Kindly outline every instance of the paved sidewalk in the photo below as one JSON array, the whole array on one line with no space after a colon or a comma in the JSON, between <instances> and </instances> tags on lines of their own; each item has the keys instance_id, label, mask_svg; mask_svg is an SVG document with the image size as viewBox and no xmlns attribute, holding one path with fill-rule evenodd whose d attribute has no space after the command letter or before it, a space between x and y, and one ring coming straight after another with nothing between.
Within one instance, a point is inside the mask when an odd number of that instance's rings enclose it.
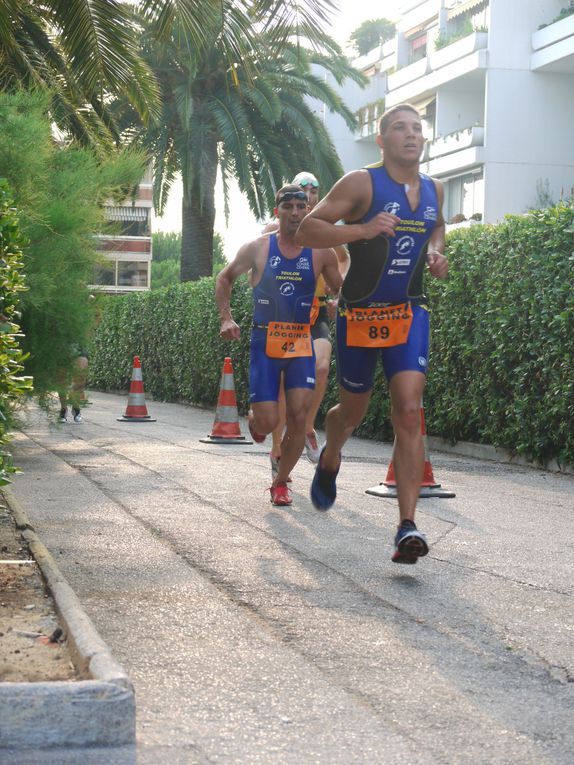
<instances>
[{"instance_id":1,"label":"paved sidewalk","mask_svg":"<svg viewBox=\"0 0 574 765\"><path fill-rule=\"evenodd\" d=\"M340 474L338 504L327 514L314 511L307 496L313 469L303 458L293 473L294 507L282 509L270 506L267 445L218 446L198 442L211 430L214 413L190 407L147 401L156 423L117 423L127 398L93 393L82 424L48 425L44 414L34 409L13 444L16 462L24 469L11 488L102 637L130 677L136 692L136 749L0 754L1 763L70 763L118 765L237 763L269 765L477 764L568 765L574 760L574 614L573 601L574 476L436 452L430 455L436 479L457 493L455 499L421 499L417 521L432 546L429 555L413 567L400 567L390 561L397 516L396 501L369 496L364 492L384 479L391 454L390 445L351 439Z\"/></svg>"}]
</instances>

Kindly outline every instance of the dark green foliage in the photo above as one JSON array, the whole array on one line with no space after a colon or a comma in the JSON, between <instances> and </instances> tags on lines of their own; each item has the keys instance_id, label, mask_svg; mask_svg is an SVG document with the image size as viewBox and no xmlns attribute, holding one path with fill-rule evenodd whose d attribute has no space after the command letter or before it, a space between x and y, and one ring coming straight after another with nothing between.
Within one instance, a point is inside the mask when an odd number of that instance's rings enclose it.
<instances>
[{"instance_id":1,"label":"dark green foliage","mask_svg":"<svg viewBox=\"0 0 574 765\"><path fill-rule=\"evenodd\" d=\"M364 55L377 46L388 40L393 38L395 34L395 24L384 18L365 20L360 26L355 29L349 37L349 41L356 51L359 56Z\"/></svg>"},{"instance_id":2,"label":"dark green foliage","mask_svg":"<svg viewBox=\"0 0 574 765\"><path fill-rule=\"evenodd\" d=\"M20 212L20 226L27 239L24 263L28 289L22 298L23 348L29 354L25 370L34 377L34 391L40 394L57 389L63 371L70 368L78 346L85 346L92 321L96 301L91 298L87 286L92 280L93 268L98 259L96 234L104 229L102 203L114 196L125 198L144 172L144 158L135 152L124 151L112 154L104 161L99 161L91 150L71 145L65 148L54 143L48 111L49 98L47 94L21 92L13 95L0 93L0 175L8 179Z\"/></svg>"},{"instance_id":3,"label":"dark green foliage","mask_svg":"<svg viewBox=\"0 0 574 765\"><path fill-rule=\"evenodd\" d=\"M574 205L562 203L555 207L507 219L500 226L477 226L457 230L448 236L450 275L447 281L427 280L432 309L431 361L424 405L428 432L454 442L464 440L500 446L542 463L552 459L574 465ZM248 406L249 328L252 308L250 290L244 277L234 285L232 312L243 331L239 344L219 340L219 323L215 306L213 277L161 291L108 300L94 343L91 382L102 389L128 389L133 354L141 354L146 388L154 397L212 406L217 402L222 362L225 355L233 357L238 406L244 414ZM388 389L379 365L371 406L358 434L391 441ZM331 377L321 414L338 401L334 360Z\"/></svg>"},{"instance_id":4,"label":"dark green foliage","mask_svg":"<svg viewBox=\"0 0 574 765\"><path fill-rule=\"evenodd\" d=\"M8 474L13 472L10 455L3 450L8 440L7 431L10 425L13 408L31 388L32 383L31 378L21 376L25 357L20 345L19 312L18 308L21 294L26 288L22 273L23 265L22 247L26 244L20 233L18 217L16 211L12 206L12 198L5 180L0 180L0 486L9 482Z\"/></svg>"},{"instance_id":5,"label":"dark green foliage","mask_svg":"<svg viewBox=\"0 0 574 765\"><path fill-rule=\"evenodd\" d=\"M181 244L182 240L181 233L172 232L168 233L159 232L153 234L153 259L151 269L151 289L155 290L180 284L181 250ZM217 275L227 263L224 253L223 240L219 233L214 233L213 240L213 276Z\"/></svg>"},{"instance_id":6,"label":"dark green foliage","mask_svg":"<svg viewBox=\"0 0 574 765\"><path fill-rule=\"evenodd\" d=\"M134 354L139 355L142 363L145 390L155 398L163 400L186 401L210 407L217 402L223 359L228 355L232 357L238 405L243 412L247 410L248 392L249 339L252 308L251 291L244 276L234 286L232 308L235 319L243 331L240 342L224 342L219 337L219 321L214 301L214 278L208 277L192 283L181 284L164 290L107 298L91 349L90 384L104 390L128 390Z\"/></svg>"},{"instance_id":7,"label":"dark green foliage","mask_svg":"<svg viewBox=\"0 0 574 765\"><path fill-rule=\"evenodd\" d=\"M450 277L447 282L429 284L433 306L431 368L429 380L427 423L429 431L453 441L465 440L501 446L543 463L551 459L574 464L574 291L574 206L562 202L555 207L533 212L526 216L510 216L499 226L478 226L454 232L449 238Z\"/></svg>"}]
</instances>

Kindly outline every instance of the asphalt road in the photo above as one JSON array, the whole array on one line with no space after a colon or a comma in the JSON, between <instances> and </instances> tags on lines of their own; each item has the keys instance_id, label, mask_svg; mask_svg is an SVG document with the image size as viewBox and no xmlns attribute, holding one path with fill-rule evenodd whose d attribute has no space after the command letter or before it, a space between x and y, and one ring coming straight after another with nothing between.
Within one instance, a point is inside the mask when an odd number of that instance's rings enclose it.
<instances>
[{"instance_id":1,"label":"asphalt road","mask_svg":"<svg viewBox=\"0 0 574 765\"><path fill-rule=\"evenodd\" d=\"M165 765L221 763L280 765L392 765L471 764L570 765L574 760L574 476L438 453L430 455L436 480L457 493L455 499L421 499L417 520L430 542L430 554L413 567L398 566L390 560L398 512L395 500L376 498L364 492L384 479L391 454L389 445L351 439L340 474L338 504L327 514L315 512L307 498L313 467L303 458L293 473L294 506L274 509L269 502L270 471L266 445L219 446L199 442L211 429L214 413L186 406L147 401L156 423L119 423L127 398L93 392L82 424L56 425L34 408L13 443L15 458L25 473L16 477L12 489L101 635L135 683L137 708L137 750L27 754L12 762Z\"/></svg>"}]
</instances>

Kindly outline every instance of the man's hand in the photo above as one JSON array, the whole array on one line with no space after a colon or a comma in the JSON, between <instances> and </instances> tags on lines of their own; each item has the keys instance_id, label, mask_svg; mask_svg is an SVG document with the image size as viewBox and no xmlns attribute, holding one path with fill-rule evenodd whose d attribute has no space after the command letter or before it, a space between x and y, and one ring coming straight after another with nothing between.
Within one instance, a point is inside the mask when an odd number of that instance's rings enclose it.
<instances>
[{"instance_id":1,"label":"man's hand","mask_svg":"<svg viewBox=\"0 0 574 765\"><path fill-rule=\"evenodd\" d=\"M448 273L448 261L444 254L437 251L427 251L427 261L430 273L436 278L443 279L447 277Z\"/></svg>"},{"instance_id":2,"label":"man's hand","mask_svg":"<svg viewBox=\"0 0 574 765\"><path fill-rule=\"evenodd\" d=\"M333 298L326 301L326 306L328 318L332 320L335 320L337 316L338 302L339 302L338 298Z\"/></svg>"},{"instance_id":3,"label":"man's hand","mask_svg":"<svg viewBox=\"0 0 574 765\"><path fill-rule=\"evenodd\" d=\"M376 215L366 223L362 224L365 239L372 239L378 235L383 234L387 236L395 236L395 228L401 220L397 216L389 213L381 212Z\"/></svg>"},{"instance_id":4,"label":"man's hand","mask_svg":"<svg viewBox=\"0 0 574 765\"><path fill-rule=\"evenodd\" d=\"M239 340L240 336L240 329L233 319L226 319L221 321L220 332L220 337L225 340Z\"/></svg>"}]
</instances>

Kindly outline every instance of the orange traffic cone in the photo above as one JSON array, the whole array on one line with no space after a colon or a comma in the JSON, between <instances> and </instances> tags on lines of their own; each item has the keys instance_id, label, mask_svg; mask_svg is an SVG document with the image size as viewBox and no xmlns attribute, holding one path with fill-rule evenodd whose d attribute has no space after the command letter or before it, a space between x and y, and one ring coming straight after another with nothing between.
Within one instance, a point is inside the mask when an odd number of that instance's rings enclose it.
<instances>
[{"instance_id":1,"label":"orange traffic cone","mask_svg":"<svg viewBox=\"0 0 574 765\"><path fill-rule=\"evenodd\" d=\"M437 497L444 498L451 498L456 496L454 492L442 489L441 484L436 482L434 476L428 449L424 410L421 402L420 414L421 418L421 432L423 437L425 461L423 474L419 496L421 498ZM385 481L377 486L366 490L366 493L377 496L393 498L397 496L396 482L392 457L388 469Z\"/></svg>"},{"instance_id":2,"label":"orange traffic cone","mask_svg":"<svg viewBox=\"0 0 574 765\"><path fill-rule=\"evenodd\" d=\"M241 435L237 406L231 358L226 357L224 361L221 379L219 397L211 434L199 440L204 443L231 444L249 444L254 443Z\"/></svg>"},{"instance_id":3,"label":"orange traffic cone","mask_svg":"<svg viewBox=\"0 0 574 765\"><path fill-rule=\"evenodd\" d=\"M150 417L147 410L144 393L141 365L139 357L135 356L133 362L132 374L128 399L125 415L116 419L119 421L130 422L154 422L157 420Z\"/></svg>"}]
</instances>

